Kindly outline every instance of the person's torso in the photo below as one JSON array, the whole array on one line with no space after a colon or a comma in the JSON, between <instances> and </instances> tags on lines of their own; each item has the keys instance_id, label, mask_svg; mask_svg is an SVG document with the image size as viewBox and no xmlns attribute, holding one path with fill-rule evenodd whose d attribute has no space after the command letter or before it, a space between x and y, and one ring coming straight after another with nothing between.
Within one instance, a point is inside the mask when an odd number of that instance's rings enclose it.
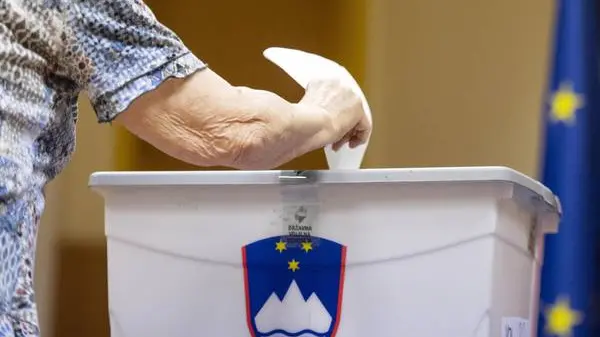
<instances>
[{"instance_id":1,"label":"person's torso","mask_svg":"<svg viewBox=\"0 0 600 337\"><path fill-rule=\"evenodd\" d=\"M77 97L80 89L75 79L82 83L87 79L89 66L79 68L77 64L88 62L81 52L75 48L64 48L76 44L68 44L68 40L73 38L64 21L67 2L58 0L0 0L0 105L4 118L13 118L18 122L4 123L0 119L0 161L4 162L0 167L0 180L10 174L24 175L17 182L24 185L24 189L43 186L48 180L56 176L64 167L74 149L75 141L75 126L77 115Z\"/></svg>"},{"instance_id":2,"label":"person's torso","mask_svg":"<svg viewBox=\"0 0 600 337\"><path fill-rule=\"evenodd\" d=\"M78 63L63 61L82 57L80 51L66 49L68 39L72 38L63 20L62 1L24 0L0 0L0 183L0 210L2 214L0 218L0 336L38 336L37 317L33 295L33 272L35 245L38 225L44 206L43 187L65 167L75 147L75 129L77 114L77 97L80 90L76 80L88 76L85 68L60 66Z\"/></svg>"},{"instance_id":3,"label":"person's torso","mask_svg":"<svg viewBox=\"0 0 600 337\"><path fill-rule=\"evenodd\" d=\"M139 96L155 88L167 78L187 76L206 65L195 57L175 34L157 20L151 10L140 0L0 0L0 337L39 337L33 289L33 272L36 233L44 206L43 187L65 167L75 147L75 128L77 117L77 99L80 91L85 90L100 123L110 122Z\"/></svg>"}]
</instances>

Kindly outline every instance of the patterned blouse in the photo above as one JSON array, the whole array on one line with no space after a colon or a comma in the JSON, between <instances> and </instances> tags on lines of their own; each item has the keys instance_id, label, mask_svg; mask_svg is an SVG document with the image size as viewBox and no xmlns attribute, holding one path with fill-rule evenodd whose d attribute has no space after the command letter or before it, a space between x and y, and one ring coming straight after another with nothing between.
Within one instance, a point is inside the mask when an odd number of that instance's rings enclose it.
<instances>
[{"instance_id":1,"label":"patterned blouse","mask_svg":"<svg viewBox=\"0 0 600 337\"><path fill-rule=\"evenodd\" d=\"M142 0L0 0L0 337L40 336L33 287L33 270L36 238L39 220L44 208L44 186L64 168L75 146L75 130L77 118L77 96L82 91L86 91L94 108L99 122L110 122L138 96L155 88L168 77L183 77L205 67L186 47L172 31L160 24Z\"/></svg>"}]
</instances>

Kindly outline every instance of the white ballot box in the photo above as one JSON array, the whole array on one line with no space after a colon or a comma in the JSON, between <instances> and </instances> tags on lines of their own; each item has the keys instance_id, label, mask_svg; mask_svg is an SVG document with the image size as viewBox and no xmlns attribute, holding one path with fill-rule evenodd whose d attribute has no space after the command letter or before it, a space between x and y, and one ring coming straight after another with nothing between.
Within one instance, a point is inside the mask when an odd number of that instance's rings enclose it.
<instances>
[{"instance_id":1,"label":"white ballot box","mask_svg":"<svg viewBox=\"0 0 600 337\"><path fill-rule=\"evenodd\" d=\"M90 185L104 196L108 260L109 307L112 337L244 337L504 337L502 329L534 330L538 314L539 281L545 233L556 232L560 214L560 202L545 186L511 169L500 167L469 167L465 168L376 169L328 171L104 172L92 174Z\"/></svg>"}]
</instances>

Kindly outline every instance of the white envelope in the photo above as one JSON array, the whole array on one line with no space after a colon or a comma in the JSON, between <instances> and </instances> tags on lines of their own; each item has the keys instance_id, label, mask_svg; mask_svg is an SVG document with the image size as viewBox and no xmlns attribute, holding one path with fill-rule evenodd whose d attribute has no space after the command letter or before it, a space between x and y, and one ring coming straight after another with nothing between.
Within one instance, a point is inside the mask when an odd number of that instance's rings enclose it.
<instances>
[{"instance_id":1,"label":"white envelope","mask_svg":"<svg viewBox=\"0 0 600 337\"><path fill-rule=\"evenodd\" d=\"M310 81L317 79L323 79L338 78L350 85L361 98L364 110L370 123L372 123L372 118L370 109L367 101L361 89L356 81L353 77L346 69L335 62L318 55L298 50L276 47L272 47L267 49L263 52L263 56L278 66L290 76L301 86L305 89ZM332 149L330 144L324 148L329 169L360 169L368 144L368 140L366 143L353 149L346 144L335 153Z\"/></svg>"}]
</instances>

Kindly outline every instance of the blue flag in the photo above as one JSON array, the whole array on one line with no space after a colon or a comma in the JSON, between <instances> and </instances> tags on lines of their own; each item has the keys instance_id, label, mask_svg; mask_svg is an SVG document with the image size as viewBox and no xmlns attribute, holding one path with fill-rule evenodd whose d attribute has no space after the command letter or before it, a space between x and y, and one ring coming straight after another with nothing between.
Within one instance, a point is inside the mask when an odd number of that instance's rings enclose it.
<instances>
[{"instance_id":1,"label":"blue flag","mask_svg":"<svg viewBox=\"0 0 600 337\"><path fill-rule=\"evenodd\" d=\"M545 97L544 112L545 125L542 181L560 198L563 208L563 217L560 222L559 233L546 236L545 256L541 284L540 318L538 326L538 336L579 337L600 337L600 283L598 277L600 266L600 109L599 53L600 37L597 32L599 23L598 0L558 0L557 5L554 38L554 52L551 60L550 79Z\"/></svg>"}]
</instances>

